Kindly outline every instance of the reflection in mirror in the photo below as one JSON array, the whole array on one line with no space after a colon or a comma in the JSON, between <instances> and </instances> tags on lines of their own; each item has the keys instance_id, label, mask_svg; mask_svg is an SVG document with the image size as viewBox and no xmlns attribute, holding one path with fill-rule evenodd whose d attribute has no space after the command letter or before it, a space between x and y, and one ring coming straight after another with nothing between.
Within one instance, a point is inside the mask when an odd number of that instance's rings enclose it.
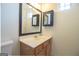
<instances>
[{"instance_id":1,"label":"reflection in mirror","mask_svg":"<svg viewBox=\"0 0 79 59\"><path fill-rule=\"evenodd\" d=\"M37 15L33 15L32 18L32 26L39 26L39 14L35 14Z\"/></svg>"},{"instance_id":2,"label":"reflection in mirror","mask_svg":"<svg viewBox=\"0 0 79 59\"><path fill-rule=\"evenodd\" d=\"M53 9L52 11L48 11L43 13L43 26L53 26Z\"/></svg>"},{"instance_id":3,"label":"reflection in mirror","mask_svg":"<svg viewBox=\"0 0 79 59\"><path fill-rule=\"evenodd\" d=\"M46 25L48 21L48 15L45 15L44 18L45 19L44 24Z\"/></svg>"},{"instance_id":4,"label":"reflection in mirror","mask_svg":"<svg viewBox=\"0 0 79 59\"><path fill-rule=\"evenodd\" d=\"M25 4L20 4L20 33L18 34L22 35L33 34L42 32L41 31L41 11L37 9L29 4L23 3Z\"/></svg>"}]
</instances>

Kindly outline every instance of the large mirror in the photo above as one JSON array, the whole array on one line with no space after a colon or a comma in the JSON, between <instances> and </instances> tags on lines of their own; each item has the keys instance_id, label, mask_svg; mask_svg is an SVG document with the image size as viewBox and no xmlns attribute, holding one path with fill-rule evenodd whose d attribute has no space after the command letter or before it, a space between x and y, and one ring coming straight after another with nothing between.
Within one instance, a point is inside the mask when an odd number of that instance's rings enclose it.
<instances>
[{"instance_id":1,"label":"large mirror","mask_svg":"<svg viewBox=\"0 0 79 59\"><path fill-rule=\"evenodd\" d=\"M20 8L19 21L20 19L19 24L19 34L20 36L25 35L32 34L41 33L41 27L42 29L41 24L42 19L41 15L42 17L42 12L38 9L36 8L32 5L28 3L22 3L24 4L20 4Z\"/></svg>"},{"instance_id":2,"label":"large mirror","mask_svg":"<svg viewBox=\"0 0 79 59\"><path fill-rule=\"evenodd\" d=\"M43 26L53 26L53 19L54 13L52 9L51 11L43 12Z\"/></svg>"}]
</instances>

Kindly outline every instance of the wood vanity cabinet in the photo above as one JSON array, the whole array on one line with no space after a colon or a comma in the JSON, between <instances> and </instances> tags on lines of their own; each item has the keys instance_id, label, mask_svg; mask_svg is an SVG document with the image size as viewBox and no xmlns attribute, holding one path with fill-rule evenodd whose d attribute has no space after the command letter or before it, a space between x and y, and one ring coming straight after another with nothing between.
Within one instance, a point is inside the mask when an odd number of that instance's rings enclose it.
<instances>
[{"instance_id":1,"label":"wood vanity cabinet","mask_svg":"<svg viewBox=\"0 0 79 59\"><path fill-rule=\"evenodd\" d=\"M31 47L27 45L22 42L20 42L20 55L23 56L51 56L51 39L48 40L38 46L34 48Z\"/></svg>"}]
</instances>

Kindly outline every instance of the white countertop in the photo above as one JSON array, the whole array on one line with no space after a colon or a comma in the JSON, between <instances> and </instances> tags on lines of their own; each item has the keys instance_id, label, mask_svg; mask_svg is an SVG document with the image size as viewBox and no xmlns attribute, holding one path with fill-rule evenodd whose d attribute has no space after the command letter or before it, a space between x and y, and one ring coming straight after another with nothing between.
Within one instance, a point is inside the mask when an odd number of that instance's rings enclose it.
<instances>
[{"instance_id":1,"label":"white countertop","mask_svg":"<svg viewBox=\"0 0 79 59\"><path fill-rule=\"evenodd\" d=\"M53 37L50 35L44 35L40 36L40 35L36 37L38 38L36 38L33 36L27 37L29 38L24 37L20 37L20 42L21 42L33 48L34 48L43 43Z\"/></svg>"}]
</instances>

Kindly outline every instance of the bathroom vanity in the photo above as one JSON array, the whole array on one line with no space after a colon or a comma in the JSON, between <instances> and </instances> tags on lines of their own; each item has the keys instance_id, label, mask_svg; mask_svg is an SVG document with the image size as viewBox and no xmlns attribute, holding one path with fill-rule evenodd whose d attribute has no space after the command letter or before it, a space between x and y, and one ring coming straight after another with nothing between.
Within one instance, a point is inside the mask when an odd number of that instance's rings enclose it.
<instances>
[{"instance_id":1,"label":"bathroom vanity","mask_svg":"<svg viewBox=\"0 0 79 59\"><path fill-rule=\"evenodd\" d=\"M52 36L48 35L45 35L41 36L35 36L27 38L25 37L21 37L20 40L20 55L23 56L50 56L51 54L51 48L52 48L51 44L52 40L51 42L52 38Z\"/></svg>"}]
</instances>

